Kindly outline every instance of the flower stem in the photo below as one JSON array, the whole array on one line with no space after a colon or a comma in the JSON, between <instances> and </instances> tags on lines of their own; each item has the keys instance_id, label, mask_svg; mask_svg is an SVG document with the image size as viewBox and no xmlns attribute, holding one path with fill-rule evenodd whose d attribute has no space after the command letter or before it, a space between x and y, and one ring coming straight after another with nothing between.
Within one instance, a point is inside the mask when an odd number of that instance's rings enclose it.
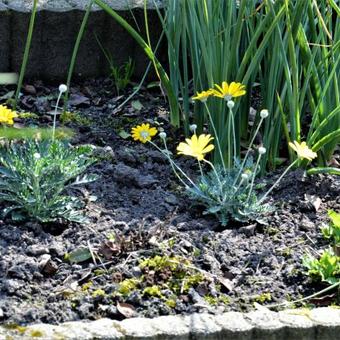
<instances>
[{"instance_id":1,"label":"flower stem","mask_svg":"<svg viewBox=\"0 0 340 340\"><path fill-rule=\"evenodd\" d=\"M198 163L200 171L201 176L204 177L204 176L201 163L199 160Z\"/></svg>"},{"instance_id":2,"label":"flower stem","mask_svg":"<svg viewBox=\"0 0 340 340\"><path fill-rule=\"evenodd\" d=\"M261 198L258 203L262 203L266 198L272 191L277 185L281 180L287 173L299 160L300 159L296 159L293 163L291 163L281 175L271 187Z\"/></svg>"},{"instance_id":3,"label":"flower stem","mask_svg":"<svg viewBox=\"0 0 340 340\"><path fill-rule=\"evenodd\" d=\"M233 137L233 161L235 161L236 157L236 138L235 125L234 114L232 109L230 107L229 112L231 119L231 121Z\"/></svg>"},{"instance_id":4,"label":"flower stem","mask_svg":"<svg viewBox=\"0 0 340 340\"><path fill-rule=\"evenodd\" d=\"M216 142L220 157L224 172L226 169L225 164L223 156L220 142L219 137L216 130L215 125L212 118L210 110L208 106L205 101L205 103L204 103L208 114L209 120L215 136Z\"/></svg>"},{"instance_id":5,"label":"flower stem","mask_svg":"<svg viewBox=\"0 0 340 340\"><path fill-rule=\"evenodd\" d=\"M61 98L63 92L60 91L58 97L55 108L54 115L53 124L52 137L52 141L56 140L55 139L56 122L57 111L59 106L59 102Z\"/></svg>"},{"instance_id":6,"label":"flower stem","mask_svg":"<svg viewBox=\"0 0 340 340\"><path fill-rule=\"evenodd\" d=\"M164 143L166 151L167 152L165 152L154 143L151 141L147 141L151 144L159 151L164 155L166 156L166 157L169 161L173 171L176 176L185 187L187 187L188 186L180 176L177 171L178 170L190 183L192 185L196 188L198 189L197 185L188 177L185 173L171 158L168 153L169 153L169 151L167 147L166 141L164 139Z\"/></svg>"},{"instance_id":7,"label":"flower stem","mask_svg":"<svg viewBox=\"0 0 340 340\"><path fill-rule=\"evenodd\" d=\"M246 154L241 164L240 169L234 181L233 185L235 185L239 178L243 170L245 164L250 152L256 137L263 122L264 118L261 118L261 119L253 136L248 147Z\"/></svg>"},{"instance_id":8,"label":"flower stem","mask_svg":"<svg viewBox=\"0 0 340 340\"><path fill-rule=\"evenodd\" d=\"M251 181L249 190L247 198L247 202L249 201L251 194L253 190L254 183L257 171L262 155L260 152L259 155L253 172Z\"/></svg>"},{"instance_id":9,"label":"flower stem","mask_svg":"<svg viewBox=\"0 0 340 340\"><path fill-rule=\"evenodd\" d=\"M221 184L220 178L213 164L209 161L205 159L202 160L211 166L209 167L213 168L212 169L216 177L222 191L222 182Z\"/></svg>"}]
</instances>

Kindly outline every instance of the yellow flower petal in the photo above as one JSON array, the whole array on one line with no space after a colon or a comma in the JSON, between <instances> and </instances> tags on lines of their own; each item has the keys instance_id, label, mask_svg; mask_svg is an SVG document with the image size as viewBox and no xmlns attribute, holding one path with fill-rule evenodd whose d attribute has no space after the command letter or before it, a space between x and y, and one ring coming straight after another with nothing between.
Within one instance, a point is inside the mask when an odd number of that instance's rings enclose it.
<instances>
[{"instance_id":1,"label":"yellow flower petal","mask_svg":"<svg viewBox=\"0 0 340 340\"><path fill-rule=\"evenodd\" d=\"M209 142L213 139L210 135L201 134L198 138L196 134L195 133L191 138L187 138L185 143L183 142L182 142L177 146L177 150L178 154L182 154L193 157L200 161L204 159L204 155L214 149L214 145L210 144L208 146Z\"/></svg>"},{"instance_id":2,"label":"yellow flower petal","mask_svg":"<svg viewBox=\"0 0 340 340\"><path fill-rule=\"evenodd\" d=\"M223 83L222 81L222 86L215 84L216 89L212 90L212 95L216 97L223 98L227 100L229 100L234 97L238 97L243 95L246 93L245 89L245 85L241 84L242 83L232 82L229 86L228 83L224 81Z\"/></svg>"},{"instance_id":3,"label":"yellow flower petal","mask_svg":"<svg viewBox=\"0 0 340 340\"><path fill-rule=\"evenodd\" d=\"M316 153L309 148L305 142L298 143L297 141L292 142L294 143L289 142L289 147L290 147L296 152L298 157L302 159L306 159L310 161L317 157L317 153Z\"/></svg>"},{"instance_id":4,"label":"yellow flower petal","mask_svg":"<svg viewBox=\"0 0 340 340\"><path fill-rule=\"evenodd\" d=\"M207 91L197 92L196 96L192 97L193 100L199 100L203 102L205 102L208 98L209 97L212 95L211 89Z\"/></svg>"}]
</instances>

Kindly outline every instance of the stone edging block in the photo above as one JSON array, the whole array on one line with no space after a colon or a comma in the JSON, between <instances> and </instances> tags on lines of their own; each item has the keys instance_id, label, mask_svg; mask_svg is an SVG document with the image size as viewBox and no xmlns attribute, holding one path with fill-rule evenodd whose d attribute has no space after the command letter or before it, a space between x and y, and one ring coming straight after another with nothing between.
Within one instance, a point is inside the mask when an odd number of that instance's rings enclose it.
<instances>
[{"instance_id":1,"label":"stone edging block","mask_svg":"<svg viewBox=\"0 0 340 340\"><path fill-rule=\"evenodd\" d=\"M39 0L39 10L37 14L29 58L26 73L26 78L65 82L74 46L85 12L84 9L89 0ZM89 19L79 50L74 72L74 77L88 78L102 76L108 76L110 72L109 64L97 41L96 35L102 45L111 57L115 66L120 66L131 58L135 64L135 76L140 79L144 74L149 61L144 53L127 31L105 12L94 7ZM20 72L26 40L32 5L32 0L0 0L0 72ZM144 0L106 0L125 20L145 37L145 28L143 8ZM154 47L160 36L162 28L157 12L152 9L153 0L149 0L150 10L148 14L151 40ZM165 61L166 50L162 49L160 59ZM163 0L156 0L160 5Z\"/></svg>"},{"instance_id":2,"label":"stone edging block","mask_svg":"<svg viewBox=\"0 0 340 340\"><path fill-rule=\"evenodd\" d=\"M296 309L274 312L264 309L244 314L236 312L229 312L219 315L213 315L205 313L197 313L186 316L181 315L175 316L163 316L152 319L142 318L134 318L117 321L104 318L94 321L83 321L67 322L60 325L38 324L28 326L20 332L0 326L0 339L5 339L13 337L13 339L63 339L67 340L106 339L137 339L144 340L148 339L167 340L204 340L208 339L239 340L320 340L334 340L339 339L340 329L340 308L323 307L311 310L303 309Z\"/></svg>"},{"instance_id":3,"label":"stone edging block","mask_svg":"<svg viewBox=\"0 0 340 340\"><path fill-rule=\"evenodd\" d=\"M39 0L37 7L38 12L42 10L61 12L68 11L76 9L84 11L90 0ZM103 0L104 4L105 3L114 9L119 11L132 9L137 8L144 8L144 0ZM17 11L27 13L31 11L33 6L33 0L0 0L0 9L1 7ZM155 9L156 6L160 8L164 6L164 0L148 0L147 5L147 9ZM97 5L93 5L92 10L96 11L101 9Z\"/></svg>"}]
</instances>

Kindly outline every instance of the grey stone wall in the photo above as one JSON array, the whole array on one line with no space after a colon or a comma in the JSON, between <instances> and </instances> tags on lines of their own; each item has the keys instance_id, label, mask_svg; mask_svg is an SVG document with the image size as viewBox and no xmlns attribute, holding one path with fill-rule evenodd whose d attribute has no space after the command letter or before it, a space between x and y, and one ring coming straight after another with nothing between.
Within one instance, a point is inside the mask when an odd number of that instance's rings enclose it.
<instances>
[{"instance_id":1,"label":"grey stone wall","mask_svg":"<svg viewBox=\"0 0 340 340\"><path fill-rule=\"evenodd\" d=\"M148 339L167 340L322 340L338 340L340 333L340 308L316 308L312 310L287 310L277 313L265 309L244 314L236 312L230 312L215 316L203 313L186 316L163 316L152 319L140 318L135 318L118 321L107 319L101 319L89 322L82 321L76 322L69 322L59 325L40 324L29 326L19 331L9 330L0 325L0 339L63 339L67 340L104 339L139 339L144 340Z\"/></svg>"},{"instance_id":2,"label":"grey stone wall","mask_svg":"<svg viewBox=\"0 0 340 340\"><path fill-rule=\"evenodd\" d=\"M85 12L84 9L89 0L39 0L39 10L37 14L36 21L26 74L26 78L37 78L52 81L65 81L75 41ZM104 47L108 50L116 65L121 65L131 57L135 63L135 75L138 79L144 74L148 61L144 53L129 34L106 13L95 6L90 16L86 31L80 46L74 75L82 78L108 75L109 66L95 38L95 33ZM0 0L0 72L19 72L22 61L32 6L32 0ZM137 7L143 5L143 0L105 0L135 28L139 27L143 34L145 30L143 9ZM151 37L155 45L158 40L162 28L156 11L151 9L153 1L148 12ZM163 60L166 52L163 48Z\"/></svg>"}]
</instances>

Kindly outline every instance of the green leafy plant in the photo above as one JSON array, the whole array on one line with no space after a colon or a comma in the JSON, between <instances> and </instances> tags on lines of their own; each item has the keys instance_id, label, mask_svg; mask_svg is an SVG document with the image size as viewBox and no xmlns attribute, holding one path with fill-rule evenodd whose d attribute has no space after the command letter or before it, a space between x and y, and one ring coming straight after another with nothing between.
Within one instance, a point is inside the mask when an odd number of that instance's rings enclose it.
<instances>
[{"instance_id":1,"label":"green leafy plant","mask_svg":"<svg viewBox=\"0 0 340 340\"><path fill-rule=\"evenodd\" d=\"M339 214L332 210L328 210L328 215L331 221L327 226L323 226L321 229L323 236L327 239L331 241L333 245L334 251L339 257L340 255L340 214Z\"/></svg>"},{"instance_id":2,"label":"green leafy plant","mask_svg":"<svg viewBox=\"0 0 340 340\"><path fill-rule=\"evenodd\" d=\"M245 222L249 220L261 220L264 214L271 210L267 204L262 204L258 199L255 191L248 192L251 184L247 171L250 175L255 169L251 157L245 166L246 172L244 177L245 179L240 182L236 180L240 171L240 164L232 169L224 171L221 166L215 166L215 171L211 171L201 176L196 186L188 187L186 191L195 204L201 204L206 207L204 214L215 214L220 221L222 225L227 225L230 220Z\"/></svg>"},{"instance_id":3,"label":"green leafy plant","mask_svg":"<svg viewBox=\"0 0 340 340\"><path fill-rule=\"evenodd\" d=\"M158 11L168 43L169 77L175 96L182 98L181 107L184 125L189 124L189 119L196 123L200 132L205 124L214 122L216 129L213 133L215 139L219 138L225 156L230 158L230 137L227 133L230 115L225 109L225 103L214 100L204 105L196 101L191 107L191 95L225 81L235 80L247 84L246 100L240 103L238 113L235 117L236 151L240 153L242 143L250 139L256 126L249 128L251 99L254 93L261 93L262 105L272 113L261 130L261 135L268 151L261 161L261 171L263 175L266 167L275 168L279 162L283 136L287 143L294 140L300 142L304 138L318 155L318 167L325 167L330 159L339 140L340 134L340 89L339 84L340 56L340 9L337 1L329 0L311 1L265 0L260 2L256 0L224 1L184 0L182 1L168 1L165 11ZM214 164L221 161L216 149L213 160ZM291 152L290 157L293 162L294 156ZM232 167L229 161L226 166ZM327 169L334 173L335 169ZM256 115L255 122L260 118Z\"/></svg>"},{"instance_id":4,"label":"green leafy plant","mask_svg":"<svg viewBox=\"0 0 340 340\"><path fill-rule=\"evenodd\" d=\"M303 259L303 264L308 270L308 274L315 278L320 279L324 282L326 282L332 285L338 283L340 280L340 257L335 255L332 250L325 250L322 254L318 260L313 255L306 255Z\"/></svg>"},{"instance_id":5,"label":"green leafy plant","mask_svg":"<svg viewBox=\"0 0 340 340\"><path fill-rule=\"evenodd\" d=\"M215 165L204 157L216 147L211 142L214 138L209 134L196 135L197 124L190 125L190 129L193 133L192 138L188 138L177 146L177 154L193 157L197 160L200 176L198 180L188 174L172 159L171 154L167 146L166 134L163 130L158 136L163 140L164 149L159 148L151 139L157 134L157 129L149 124L142 124L132 128L131 135L134 140L144 143L149 143L161 152L169 161L173 171L176 176L194 202L202 204L206 208L205 214L216 214L223 226L227 225L230 219L243 222L251 220L260 220L267 211L271 210L266 200L268 196L292 167L296 165L301 159L312 160L318 155L310 149L305 142L300 143L296 142L288 144L297 153L298 158L288 166L270 188L259 198L255 179L260 170L260 163L262 158L266 153L266 148L262 146L257 147L257 158L254 165L251 154L256 132L254 135L244 157L241 161L237 158L235 148L231 148L232 166L227 168L222 153L222 149L218 138L216 138L216 145L217 153L220 157L222 165ZM232 110L235 104L231 99L232 95L227 93L223 95L226 99L230 113L230 117L234 117ZM196 98L205 102L213 90L209 90L197 94ZM269 115L268 110L261 110L260 115L261 119L257 127L257 132L262 123ZM231 137L231 141L235 140L235 127L231 118L228 133ZM234 88L239 89L234 92L234 96L242 94L241 85L234 83ZM211 171L205 172L201 163L208 166ZM213 132L216 129L212 120L211 125Z\"/></svg>"},{"instance_id":6,"label":"green leafy plant","mask_svg":"<svg viewBox=\"0 0 340 340\"><path fill-rule=\"evenodd\" d=\"M73 123L75 123L80 125L89 126L91 123L90 119L87 118L83 116L77 112L65 111L63 111L60 116L60 122L64 124Z\"/></svg>"},{"instance_id":7,"label":"green leafy plant","mask_svg":"<svg viewBox=\"0 0 340 340\"><path fill-rule=\"evenodd\" d=\"M105 57L110 66L111 76L113 78L117 93L119 96L120 91L125 89L130 82L132 76L134 71L134 66L135 66L133 61L130 57L127 62L120 66L115 65L114 61L112 56L107 49L106 50L97 35L95 35L97 42Z\"/></svg>"},{"instance_id":8,"label":"green leafy plant","mask_svg":"<svg viewBox=\"0 0 340 340\"><path fill-rule=\"evenodd\" d=\"M38 2L40 0L33 0L33 6L29 24L28 32L24 51L23 59L21 67L19 76L18 83L15 95L14 109L15 111L19 98L21 89L25 74L28 61L34 29L37 10Z\"/></svg>"},{"instance_id":9,"label":"green leafy plant","mask_svg":"<svg viewBox=\"0 0 340 340\"><path fill-rule=\"evenodd\" d=\"M318 259L308 253L303 259L303 264L308 270L308 274L315 278L321 278L321 280L328 283L332 285L335 284L340 283L340 214L339 214L332 210L328 210L328 215L331 221L328 225L321 228L321 231L325 239L330 240L333 247L329 249L323 251L319 259Z\"/></svg>"},{"instance_id":10,"label":"green leafy plant","mask_svg":"<svg viewBox=\"0 0 340 340\"><path fill-rule=\"evenodd\" d=\"M112 59L110 63L111 75L114 81L115 86L118 94L119 96L120 91L125 89L130 82L132 74L133 74L134 70L134 63L130 57L129 60L121 66L115 66L112 61Z\"/></svg>"},{"instance_id":11,"label":"green leafy plant","mask_svg":"<svg viewBox=\"0 0 340 340\"><path fill-rule=\"evenodd\" d=\"M82 223L86 222L86 218L78 210L81 206L80 200L67 194L67 189L94 181L98 177L94 175L82 175L87 168L96 161L91 156L93 149L89 146L70 147L66 142L58 141L35 141L29 140L21 143L14 143L0 149L0 201L10 205L3 210L4 218L10 214L13 219L32 218L44 223L61 219Z\"/></svg>"}]
</instances>

